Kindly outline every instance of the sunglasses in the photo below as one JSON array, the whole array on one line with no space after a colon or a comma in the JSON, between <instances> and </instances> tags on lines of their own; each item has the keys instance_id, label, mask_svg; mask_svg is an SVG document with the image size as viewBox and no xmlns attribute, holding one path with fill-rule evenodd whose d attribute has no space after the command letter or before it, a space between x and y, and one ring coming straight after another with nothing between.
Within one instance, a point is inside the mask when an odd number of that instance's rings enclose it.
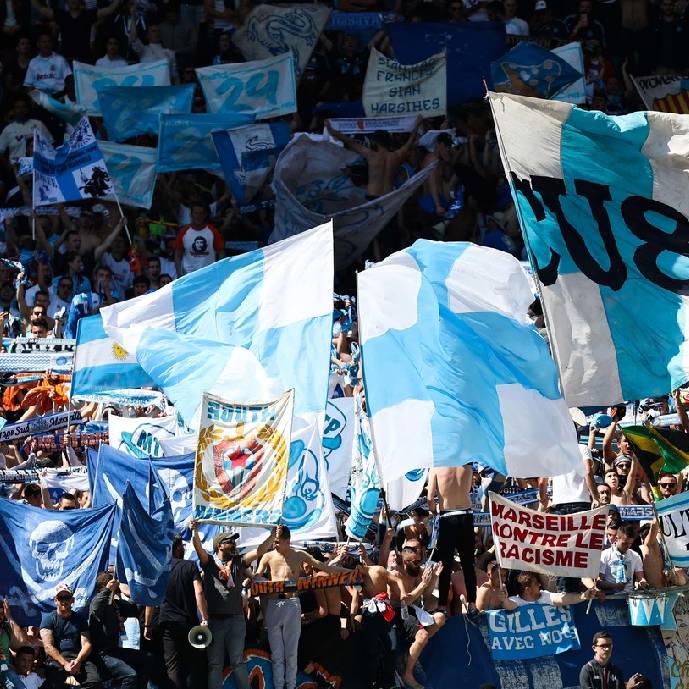
<instances>
[{"instance_id":1,"label":"sunglasses","mask_svg":"<svg viewBox=\"0 0 689 689\"><path fill-rule=\"evenodd\" d=\"M659 483L658 486L662 488L676 488L678 484L674 482L670 482L672 483Z\"/></svg>"},{"instance_id":2,"label":"sunglasses","mask_svg":"<svg viewBox=\"0 0 689 689\"><path fill-rule=\"evenodd\" d=\"M60 602L69 602L72 600L72 596L68 594L61 594L56 597L56 599Z\"/></svg>"},{"instance_id":3,"label":"sunglasses","mask_svg":"<svg viewBox=\"0 0 689 689\"><path fill-rule=\"evenodd\" d=\"M597 644L596 647L599 648L611 648L612 646L612 644Z\"/></svg>"}]
</instances>

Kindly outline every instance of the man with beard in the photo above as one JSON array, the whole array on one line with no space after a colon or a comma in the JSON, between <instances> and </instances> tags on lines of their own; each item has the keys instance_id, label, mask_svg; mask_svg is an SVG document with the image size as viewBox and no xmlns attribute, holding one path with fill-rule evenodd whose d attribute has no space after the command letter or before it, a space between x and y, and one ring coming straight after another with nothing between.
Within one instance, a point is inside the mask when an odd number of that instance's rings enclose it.
<instances>
[{"instance_id":1,"label":"man with beard","mask_svg":"<svg viewBox=\"0 0 689 689\"><path fill-rule=\"evenodd\" d=\"M402 678L404 685L410 689L424 689L414 678L414 672L422 652L429 640L445 623L445 615L441 612L429 613L427 609L433 610L437 608L437 599L433 594L444 564L428 562L422 569L423 555L423 547L418 539L409 539L404 541L397 562L398 574L403 586L390 586L388 592L396 613L395 620L398 642L406 641L409 647ZM402 591L408 592L403 598Z\"/></svg>"}]
</instances>

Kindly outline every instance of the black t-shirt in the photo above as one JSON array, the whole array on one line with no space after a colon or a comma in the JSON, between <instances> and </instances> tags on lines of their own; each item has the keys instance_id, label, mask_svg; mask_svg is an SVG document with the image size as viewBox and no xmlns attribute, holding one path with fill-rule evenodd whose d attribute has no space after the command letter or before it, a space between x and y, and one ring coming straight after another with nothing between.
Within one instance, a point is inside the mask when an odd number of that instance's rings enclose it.
<instances>
[{"instance_id":1,"label":"black t-shirt","mask_svg":"<svg viewBox=\"0 0 689 689\"><path fill-rule=\"evenodd\" d=\"M170 576L164 601L160 608L159 623L182 623L192 625L197 623L197 609L194 588L194 581L201 579L197 565L193 562L180 559L173 559L171 566Z\"/></svg>"},{"instance_id":2,"label":"black t-shirt","mask_svg":"<svg viewBox=\"0 0 689 689\"><path fill-rule=\"evenodd\" d=\"M68 60L76 59L83 62L91 62L90 44L91 40L91 29L97 19L97 9L83 10L74 18L69 12L58 11L56 15L56 22L60 30L61 44L61 54Z\"/></svg>"},{"instance_id":3,"label":"black t-shirt","mask_svg":"<svg viewBox=\"0 0 689 689\"><path fill-rule=\"evenodd\" d=\"M78 613L74 612L67 618L62 617L55 612L44 614L42 618L40 628L52 630L53 636L53 642L55 647L61 654L68 653L78 654L81 649L81 635L87 633L88 629L88 625L86 619Z\"/></svg>"},{"instance_id":4,"label":"black t-shirt","mask_svg":"<svg viewBox=\"0 0 689 689\"><path fill-rule=\"evenodd\" d=\"M204 592L211 615L216 617L243 613L243 604L241 596L242 574L242 563L243 559L241 555L234 555L229 563L230 570L234 586L230 586L226 576L221 577L217 563L211 555L205 566L202 567Z\"/></svg>"}]
</instances>

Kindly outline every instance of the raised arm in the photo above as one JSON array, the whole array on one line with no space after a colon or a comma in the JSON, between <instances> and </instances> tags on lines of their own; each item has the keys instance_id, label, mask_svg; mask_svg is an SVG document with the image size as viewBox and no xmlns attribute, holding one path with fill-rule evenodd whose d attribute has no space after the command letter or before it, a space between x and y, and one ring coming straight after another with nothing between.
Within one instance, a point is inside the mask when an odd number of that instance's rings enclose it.
<instances>
[{"instance_id":1,"label":"raised arm","mask_svg":"<svg viewBox=\"0 0 689 689\"><path fill-rule=\"evenodd\" d=\"M347 148L367 158L371 155L371 150L354 139L343 134L333 128L329 120L326 120L326 127L331 136L342 143Z\"/></svg>"},{"instance_id":2,"label":"raised arm","mask_svg":"<svg viewBox=\"0 0 689 689\"><path fill-rule=\"evenodd\" d=\"M190 522L190 527L192 534L192 543L202 566L206 565L209 559L209 556L207 552L203 547L198 531L198 523L195 519Z\"/></svg>"},{"instance_id":3,"label":"raised arm","mask_svg":"<svg viewBox=\"0 0 689 689\"><path fill-rule=\"evenodd\" d=\"M94 251L94 257L97 263L105 251L108 250L123 228L125 220L124 216L121 216L119 220L105 239Z\"/></svg>"}]
</instances>

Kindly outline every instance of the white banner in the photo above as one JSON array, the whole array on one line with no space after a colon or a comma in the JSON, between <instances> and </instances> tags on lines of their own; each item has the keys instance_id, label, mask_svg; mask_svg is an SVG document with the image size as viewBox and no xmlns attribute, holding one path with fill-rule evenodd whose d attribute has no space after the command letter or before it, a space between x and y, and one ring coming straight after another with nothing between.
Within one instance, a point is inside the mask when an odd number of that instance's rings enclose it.
<instances>
[{"instance_id":1,"label":"white banner","mask_svg":"<svg viewBox=\"0 0 689 689\"><path fill-rule=\"evenodd\" d=\"M160 441L174 437L177 425L175 417L166 417L152 418L142 417L128 418L109 415L109 446L138 458L157 457L162 457L164 453Z\"/></svg>"},{"instance_id":2,"label":"white banner","mask_svg":"<svg viewBox=\"0 0 689 689\"><path fill-rule=\"evenodd\" d=\"M555 576L584 577L596 578L599 573L601 552L604 542L608 505L594 510L564 515L549 514L535 511L515 503L491 492L490 497L491 528L496 548L496 556L502 568L532 571Z\"/></svg>"},{"instance_id":3,"label":"white banner","mask_svg":"<svg viewBox=\"0 0 689 689\"><path fill-rule=\"evenodd\" d=\"M100 116L97 91L98 86L170 86L169 63L167 59L155 62L133 64L125 67L109 68L103 68L75 61L73 66L75 87L75 94L77 103L86 108L88 116Z\"/></svg>"},{"instance_id":4,"label":"white banner","mask_svg":"<svg viewBox=\"0 0 689 689\"><path fill-rule=\"evenodd\" d=\"M402 117L384 117L362 118L344 118L330 119L329 121L332 128L337 131L347 135L371 133L376 131L383 130L392 133L409 133L416 127L416 116L404 116Z\"/></svg>"},{"instance_id":5,"label":"white banner","mask_svg":"<svg viewBox=\"0 0 689 689\"><path fill-rule=\"evenodd\" d=\"M445 53L439 53L417 64L405 65L386 57L373 47L370 54L363 90L362 100L365 113L369 117L377 117L389 115L419 115L426 118L446 115L446 106L447 74Z\"/></svg>"},{"instance_id":6,"label":"white banner","mask_svg":"<svg viewBox=\"0 0 689 689\"><path fill-rule=\"evenodd\" d=\"M271 58L244 63L231 63L211 66L195 69L207 103L209 112L237 112L254 114L257 119L266 119L296 112L296 86L293 55L289 52Z\"/></svg>"},{"instance_id":7,"label":"white banner","mask_svg":"<svg viewBox=\"0 0 689 689\"><path fill-rule=\"evenodd\" d=\"M682 114L689 114L689 77L685 77L670 75L654 75L632 78L639 94L648 110Z\"/></svg>"}]
</instances>

